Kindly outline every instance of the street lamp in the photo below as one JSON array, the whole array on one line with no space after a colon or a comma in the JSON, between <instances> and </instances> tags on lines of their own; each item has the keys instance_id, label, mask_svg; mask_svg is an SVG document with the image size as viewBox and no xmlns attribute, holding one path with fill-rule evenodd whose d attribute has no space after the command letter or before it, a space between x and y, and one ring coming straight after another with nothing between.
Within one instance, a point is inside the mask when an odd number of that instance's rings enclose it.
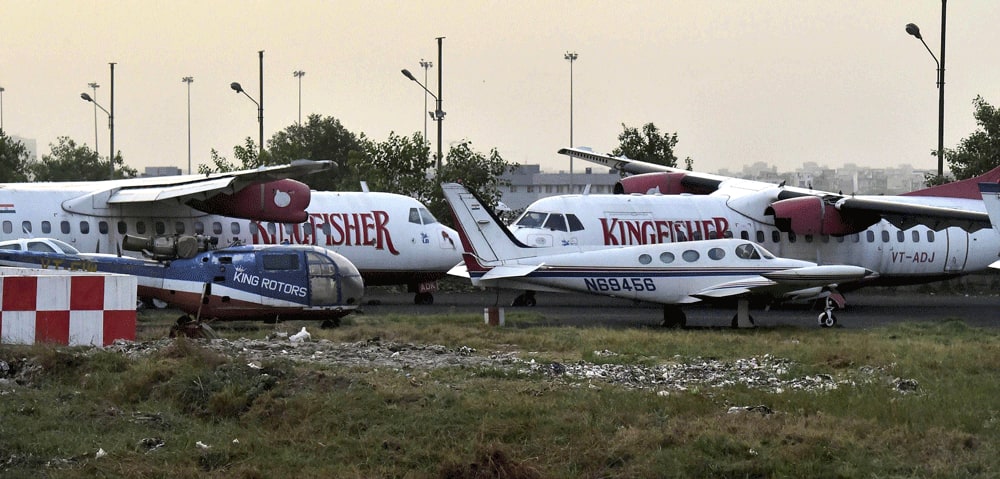
<instances>
[{"instance_id":1,"label":"street lamp","mask_svg":"<svg viewBox=\"0 0 1000 479\"><path fill-rule=\"evenodd\" d=\"M98 108L106 113L109 117L109 129L111 132L111 144L114 145L113 138L113 118L112 114L95 100L87 93L80 93L80 97L84 100L92 103ZM113 160L111 156L109 156L109 162L111 162L111 167L112 177L109 179L113 179ZM112 152L114 151L112 148Z\"/></svg>"},{"instance_id":2,"label":"street lamp","mask_svg":"<svg viewBox=\"0 0 1000 479\"><path fill-rule=\"evenodd\" d=\"M192 174L191 167L191 112L190 91L191 83L194 81L192 76L187 76L182 78L182 82L187 83L187 107L188 149L188 174Z\"/></svg>"},{"instance_id":3,"label":"street lamp","mask_svg":"<svg viewBox=\"0 0 1000 479\"><path fill-rule=\"evenodd\" d=\"M442 110L441 87L441 79L442 41L444 37L438 37L438 72L439 76L438 83L438 94L436 95L429 90L425 85L421 83L406 69L401 70L403 75L423 88L425 92L435 98L436 104L436 108L433 112L428 112L430 116L438 124L437 131L437 147L436 168L439 173L442 162L442 123L446 113Z\"/></svg>"},{"instance_id":4,"label":"street lamp","mask_svg":"<svg viewBox=\"0 0 1000 479\"><path fill-rule=\"evenodd\" d=\"M263 51L259 51L259 70L260 94L259 92L260 101L259 102L249 95L238 82L232 82L230 86L232 89L238 93L242 93L253 102L257 105L258 109L259 135L259 139L260 143L259 148L259 154L262 154L264 149L264 137L263 114Z\"/></svg>"},{"instance_id":5,"label":"street lamp","mask_svg":"<svg viewBox=\"0 0 1000 479\"><path fill-rule=\"evenodd\" d=\"M937 151L938 171L938 180L943 180L944 149L943 147L944 125L944 96L945 74L945 60L946 0L942 0L940 62L924 41L920 33L919 27L912 23L907 24L905 28L906 32L920 40L934 60L937 66L937 86L939 91L938 134L938 147Z\"/></svg>"},{"instance_id":6,"label":"street lamp","mask_svg":"<svg viewBox=\"0 0 1000 479\"><path fill-rule=\"evenodd\" d=\"M302 78L305 74L305 71L297 70L292 73L294 77L298 78L298 122L301 127L301 86Z\"/></svg>"},{"instance_id":7,"label":"street lamp","mask_svg":"<svg viewBox=\"0 0 1000 479\"><path fill-rule=\"evenodd\" d=\"M3 101L2 103L3 92L6 90L2 87L0 87L0 131L3 131Z\"/></svg>"},{"instance_id":8,"label":"street lamp","mask_svg":"<svg viewBox=\"0 0 1000 479\"><path fill-rule=\"evenodd\" d=\"M95 102L94 109L94 115L95 137L95 153L97 153L99 158L98 128L97 123L97 106ZM93 91L93 98L96 100L97 97L96 90L100 85L95 82L91 82L87 84Z\"/></svg>"},{"instance_id":9,"label":"street lamp","mask_svg":"<svg viewBox=\"0 0 1000 479\"><path fill-rule=\"evenodd\" d=\"M419 63L421 67L424 67L425 73L424 84L428 83L427 79L428 73L429 68L433 67L433 63L430 61L424 61L422 58ZM427 117L424 117L424 140L427 141ZM424 111L427 111L427 92L425 92L425 96Z\"/></svg>"},{"instance_id":10,"label":"street lamp","mask_svg":"<svg viewBox=\"0 0 1000 479\"><path fill-rule=\"evenodd\" d=\"M564 59L568 60L570 64L570 142L569 146L573 148L573 64L577 59L579 55L575 52L568 52L564 54ZM570 154L570 193L573 193L574 184L573 173L573 156Z\"/></svg>"}]
</instances>

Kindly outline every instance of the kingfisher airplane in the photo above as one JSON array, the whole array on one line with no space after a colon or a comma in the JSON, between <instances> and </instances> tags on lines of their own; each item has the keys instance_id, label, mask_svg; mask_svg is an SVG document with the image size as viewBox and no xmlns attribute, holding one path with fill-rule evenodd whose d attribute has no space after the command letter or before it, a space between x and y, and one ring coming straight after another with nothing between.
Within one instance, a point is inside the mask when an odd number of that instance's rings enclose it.
<instances>
[{"instance_id":1,"label":"kingfisher airplane","mask_svg":"<svg viewBox=\"0 0 1000 479\"><path fill-rule=\"evenodd\" d=\"M867 285L915 284L946 279L985 269L1000 255L1000 238L990 230L990 222L977 188L977 182L1000 180L1000 168L979 177L916 191L900 196L873 196L847 195L699 173L594 153L587 149L571 148L559 152L637 175L623 178L615 187L617 195L563 195L544 198L533 203L511 227L515 236L529 246L548 247L563 244L614 246L678 242L702 239L733 237L756 242L779 256L811 261L820 264L842 264L859 266L879 273L856 282L843 282L830 298L843 308L844 300L839 291L848 291ZM534 298L527 292L519 302L532 305Z\"/></svg>"},{"instance_id":2,"label":"kingfisher airplane","mask_svg":"<svg viewBox=\"0 0 1000 479\"><path fill-rule=\"evenodd\" d=\"M733 327L753 324L749 314L749 299L788 300L819 295L842 282L857 281L873 276L873 272L862 267L842 265L819 266L812 262L776 257L762 247L747 240L723 239L617 247L569 245L541 249L528 246L518 241L488 207L460 184L442 184L446 200L453 211L464 251L463 256L468 274L474 285L561 292L574 291L664 304L663 325L684 326L687 318L679 306L704 300L737 298L737 313L733 320ZM818 318L823 327L836 325L836 318L829 306Z\"/></svg>"},{"instance_id":3,"label":"kingfisher airplane","mask_svg":"<svg viewBox=\"0 0 1000 479\"><path fill-rule=\"evenodd\" d=\"M216 236L223 245L253 244L258 245L291 244L319 246L344 255L359 268L367 286L406 284L419 304L432 304L436 283L460 258L455 231L440 224L420 202L407 196L377 192L316 192L290 177L329 169L332 162L299 160L291 164L227 173L82 182L0 184L0 240L39 237L57 238L87 253L115 254L125 235L149 236L202 235Z\"/></svg>"},{"instance_id":4,"label":"kingfisher airplane","mask_svg":"<svg viewBox=\"0 0 1000 479\"><path fill-rule=\"evenodd\" d=\"M138 280L138 297L155 298L181 310L190 316L178 320L178 331L193 332L204 326L202 320L257 320L322 319L326 326L338 325L340 318L358 307L364 292L364 284L358 269L343 256L324 248L306 245L248 245L213 249L211 241L204 237L184 236L149 239L126 236L122 249L142 252L148 259L102 254L83 254L71 245L56 239L42 238L0 241L0 265L36 268L116 273L136 276Z\"/></svg>"}]
</instances>

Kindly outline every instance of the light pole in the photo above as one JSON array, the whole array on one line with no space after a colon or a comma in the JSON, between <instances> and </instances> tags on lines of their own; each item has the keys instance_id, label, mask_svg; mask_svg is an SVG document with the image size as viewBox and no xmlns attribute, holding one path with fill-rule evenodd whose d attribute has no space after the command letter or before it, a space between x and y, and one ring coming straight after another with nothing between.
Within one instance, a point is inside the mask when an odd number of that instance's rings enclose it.
<instances>
[{"instance_id":1,"label":"light pole","mask_svg":"<svg viewBox=\"0 0 1000 479\"><path fill-rule=\"evenodd\" d=\"M3 93L5 90L1 85L0 88L0 132L4 131L3 130L3 103L2 101Z\"/></svg>"},{"instance_id":2,"label":"light pole","mask_svg":"<svg viewBox=\"0 0 1000 479\"><path fill-rule=\"evenodd\" d=\"M182 78L182 82L187 83L187 120L188 148L188 174L192 174L191 167L191 156L192 158L191 149L191 112L190 91L191 83L194 81L192 76L187 76Z\"/></svg>"},{"instance_id":3,"label":"light pole","mask_svg":"<svg viewBox=\"0 0 1000 479\"><path fill-rule=\"evenodd\" d=\"M294 77L298 78L298 121L300 127L301 125L301 92L302 78L305 74L305 71L297 70L292 73Z\"/></svg>"},{"instance_id":4,"label":"light pole","mask_svg":"<svg viewBox=\"0 0 1000 479\"><path fill-rule=\"evenodd\" d=\"M423 67L425 71L425 75L424 82L425 86L428 82L427 81L428 72L429 68L433 67L433 63L430 61L424 61L422 58L419 63L421 67ZM424 117L424 140L427 141L427 117ZM425 90L425 96L424 111L427 111L427 93Z\"/></svg>"},{"instance_id":5,"label":"light pole","mask_svg":"<svg viewBox=\"0 0 1000 479\"><path fill-rule=\"evenodd\" d=\"M569 146L573 148L573 64L577 59L579 55L575 52L568 52L564 54L564 59L568 60L570 64L570 142ZM573 193L574 186L573 169L573 156L570 154L570 193Z\"/></svg>"},{"instance_id":6,"label":"light pole","mask_svg":"<svg viewBox=\"0 0 1000 479\"><path fill-rule=\"evenodd\" d=\"M428 90L426 86L422 84L406 69L401 70L402 74L409 79L421 86L425 92L435 98L436 104L436 109L428 114L437 122L437 144L436 173L439 173L442 163L442 126L443 120L446 114L442 108L442 67L442 42L445 37L437 37L438 47L438 94L436 95Z\"/></svg>"},{"instance_id":7,"label":"light pole","mask_svg":"<svg viewBox=\"0 0 1000 479\"><path fill-rule=\"evenodd\" d=\"M97 109L98 108L106 113L109 117L109 128L113 133L113 117L109 111L102 106L86 92L80 94L80 97L84 100L93 103ZM111 170L113 174L113 163L112 165Z\"/></svg>"},{"instance_id":8,"label":"light pole","mask_svg":"<svg viewBox=\"0 0 1000 479\"><path fill-rule=\"evenodd\" d=\"M938 118L938 146L937 150L938 172L938 180L943 182L944 147L943 149L944 123L944 96L945 74L946 0L942 0L941 29L940 62L924 41L920 33L918 26L912 23L907 24L905 28L906 32L920 40L934 60L937 66L937 86L939 91Z\"/></svg>"},{"instance_id":9,"label":"light pole","mask_svg":"<svg viewBox=\"0 0 1000 479\"><path fill-rule=\"evenodd\" d=\"M95 153L99 156L98 130L97 123L97 106L95 102L94 107L94 115L95 137ZM87 84L92 89L93 93L93 97L96 101L97 96L96 94L96 90L100 85L95 82L91 82Z\"/></svg>"},{"instance_id":10,"label":"light pole","mask_svg":"<svg viewBox=\"0 0 1000 479\"><path fill-rule=\"evenodd\" d=\"M264 149L264 137L263 114L263 51L259 51L259 70L260 94L259 92L260 102L256 100L243 90L242 86L237 82L232 82L230 86L232 89L238 93L242 93L253 102L257 105L258 109L259 135L259 139L260 143L259 148L259 154L262 154Z\"/></svg>"}]
</instances>

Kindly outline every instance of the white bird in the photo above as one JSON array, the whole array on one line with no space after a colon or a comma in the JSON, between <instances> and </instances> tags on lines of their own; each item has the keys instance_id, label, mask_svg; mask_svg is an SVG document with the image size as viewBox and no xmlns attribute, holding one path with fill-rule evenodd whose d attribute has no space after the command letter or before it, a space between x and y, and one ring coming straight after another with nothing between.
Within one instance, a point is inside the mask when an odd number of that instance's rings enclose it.
<instances>
[{"instance_id":1,"label":"white bird","mask_svg":"<svg viewBox=\"0 0 1000 479\"><path fill-rule=\"evenodd\" d=\"M295 343L308 341L311 339L311 335L306 329L306 327L302 327L302 329L297 333L289 337L290 341Z\"/></svg>"}]
</instances>

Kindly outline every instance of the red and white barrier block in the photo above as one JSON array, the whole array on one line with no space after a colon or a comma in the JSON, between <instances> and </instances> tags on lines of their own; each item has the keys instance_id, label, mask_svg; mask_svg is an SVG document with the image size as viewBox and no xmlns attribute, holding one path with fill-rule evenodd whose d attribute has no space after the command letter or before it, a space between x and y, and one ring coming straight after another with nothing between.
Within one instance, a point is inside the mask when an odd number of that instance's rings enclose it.
<instances>
[{"instance_id":1,"label":"red and white barrier block","mask_svg":"<svg viewBox=\"0 0 1000 479\"><path fill-rule=\"evenodd\" d=\"M102 346L110 345L117 339L135 340L136 328L136 298L137 278L132 276L110 274L36 270L23 268L3 268L0 272L0 344L32 344L46 342L75 346L81 345Z\"/></svg>"}]
</instances>

